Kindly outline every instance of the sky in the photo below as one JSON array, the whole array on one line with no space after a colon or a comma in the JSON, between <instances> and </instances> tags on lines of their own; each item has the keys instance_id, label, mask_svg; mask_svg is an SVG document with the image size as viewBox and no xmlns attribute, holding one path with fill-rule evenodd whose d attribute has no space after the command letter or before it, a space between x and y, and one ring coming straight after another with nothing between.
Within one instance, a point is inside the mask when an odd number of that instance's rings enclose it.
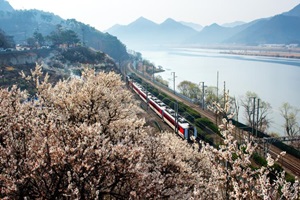
<instances>
[{"instance_id":1,"label":"sky","mask_svg":"<svg viewBox=\"0 0 300 200\"><path fill-rule=\"evenodd\" d=\"M104 31L116 24L126 25L134 21L138 18L142 16L157 23L161 23L169 17L177 21L191 22L205 26L215 23L221 24L239 21L249 22L256 19L274 16L290 10L300 3L300 0L7 0L14 9L37 9L53 13L65 19L75 19L96 28L101 31Z\"/></svg>"}]
</instances>

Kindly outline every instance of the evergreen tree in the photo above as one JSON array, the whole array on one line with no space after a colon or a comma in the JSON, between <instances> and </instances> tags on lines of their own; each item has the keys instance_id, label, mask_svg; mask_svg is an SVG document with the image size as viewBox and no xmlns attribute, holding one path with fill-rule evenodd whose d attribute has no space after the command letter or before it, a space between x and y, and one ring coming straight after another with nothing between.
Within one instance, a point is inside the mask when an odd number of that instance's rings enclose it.
<instances>
[{"instance_id":1,"label":"evergreen tree","mask_svg":"<svg viewBox=\"0 0 300 200\"><path fill-rule=\"evenodd\" d=\"M15 46L15 44L13 40L13 37L11 36L6 35L5 32L0 29L0 48L10 48Z\"/></svg>"}]
</instances>

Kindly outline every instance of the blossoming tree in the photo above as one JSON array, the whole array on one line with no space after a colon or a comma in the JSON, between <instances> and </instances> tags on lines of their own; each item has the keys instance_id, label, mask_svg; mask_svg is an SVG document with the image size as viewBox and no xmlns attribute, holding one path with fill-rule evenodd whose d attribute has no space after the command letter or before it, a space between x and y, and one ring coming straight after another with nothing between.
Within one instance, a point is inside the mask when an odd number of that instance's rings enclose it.
<instances>
[{"instance_id":1,"label":"blossoming tree","mask_svg":"<svg viewBox=\"0 0 300 200\"><path fill-rule=\"evenodd\" d=\"M145 127L145 120L137 118L137 113L142 112L133 100L131 92L126 90L120 76L114 73L97 73L93 70L88 69L84 70L80 79L76 78L61 81L53 85L48 82L48 75L42 76L41 66L37 66L30 76L22 75L26 80L32 81L36 87L36 96L29 98L26 91L22 91L15 86L8 89L0 89L0 199L7 199L184 199L265 199L280 198L295 199L299 198L299 185L297 180L293 185L286 182L281 174L273 183L268 178L268 168L250 169L250 158L255 147L250 143L239 146L231 136L231 132L234 127L226 120L221 128L225 138L224 145L217 149L203 143L188 144L171 133L159 133L149 127ZM270 165L275 161L269 157Z\"/></svg>"}]
</instances>

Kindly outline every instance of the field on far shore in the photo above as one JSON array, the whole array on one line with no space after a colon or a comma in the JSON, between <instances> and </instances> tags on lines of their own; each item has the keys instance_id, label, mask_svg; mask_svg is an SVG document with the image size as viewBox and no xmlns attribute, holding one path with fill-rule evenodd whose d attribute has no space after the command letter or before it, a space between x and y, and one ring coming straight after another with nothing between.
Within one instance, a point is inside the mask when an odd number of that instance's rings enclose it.
<instances>
[{"instance_id":1,"label":"field on far shore","mask_svg":"<svg viewBox=\"0 0 300 200\"><path fill-rule=\"evenodd\" d=\"M289 58L300 59L300 53L298 52L294 52L276 51L262 51L244 50L231 50L227 51L222 51L219 53L230 54L239 55L256 56L261 56L276 57Z\"/></svg>"},{"instance_id":2,"label":"field on far shore","mask_svg":"<svg viewBox=\"0 0 300 200\"><path fill-rule=\"evenodd\" d=\"M179 48L209 49L218 50L220 54L221 53L226 54L240 55L255 56L261 56L276 57L289 58L300 59L300 47L279 46L252 46L232 45L214 45L202 46L194 45L192 46L183 46L185 47L180 46Z\"/></svg>"},{"instance_id":3,"label":"field on far shore","mask_svg":"<svg viewBox=\"0 0 300 200\"><path fill-rule=\"evenodd\" d=\"M241 55L256 56L261 56L276 57L291 58L300 59L300 48L298 47L275 47L255 46L226 46L228 47L224 46L219 49L221 49L220 53L229 54Z\"/></svg>"}]
</instances>

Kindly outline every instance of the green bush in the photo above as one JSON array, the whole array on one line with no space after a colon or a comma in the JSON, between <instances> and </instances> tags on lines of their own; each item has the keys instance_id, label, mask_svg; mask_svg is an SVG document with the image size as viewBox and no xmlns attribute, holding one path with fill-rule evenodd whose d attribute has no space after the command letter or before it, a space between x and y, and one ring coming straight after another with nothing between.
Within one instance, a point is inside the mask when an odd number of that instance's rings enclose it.
<instances>
[{"instance_id":1,"label":"green bush","mask_svg":"<svg viewBox=\"0 0 300 200\"><path fill-rule=\"evenodd\" d=\"M253 153L252 157L255 162L256 163L261 166L265 166L266 167L267 166L267 162L266 159L265 159L262 157L256 152L254 153Z\"/></svg>"},{"instance_id":2,"label":"green bush","mask_svg":"<svg viewBox=\"0 0 300 200\"><path fill-rule=\"evenodd\" d=\"M205 118L199 118L195 120L195 124L200 127L206 126L207 127L213 131L214 132L218 134L220 134L217 126L212 122L209 119Z\"/></svg>"},{"instance_id":3,"label":"green bush","mask_svg":"<svg viewBox=\"0 0 300 200\"><path fill-rule=\"evenodd\" d=\"M166 97L164 95L160 93L157 97L159 99L164 99Z\"/></svg>"}]
</instances>

